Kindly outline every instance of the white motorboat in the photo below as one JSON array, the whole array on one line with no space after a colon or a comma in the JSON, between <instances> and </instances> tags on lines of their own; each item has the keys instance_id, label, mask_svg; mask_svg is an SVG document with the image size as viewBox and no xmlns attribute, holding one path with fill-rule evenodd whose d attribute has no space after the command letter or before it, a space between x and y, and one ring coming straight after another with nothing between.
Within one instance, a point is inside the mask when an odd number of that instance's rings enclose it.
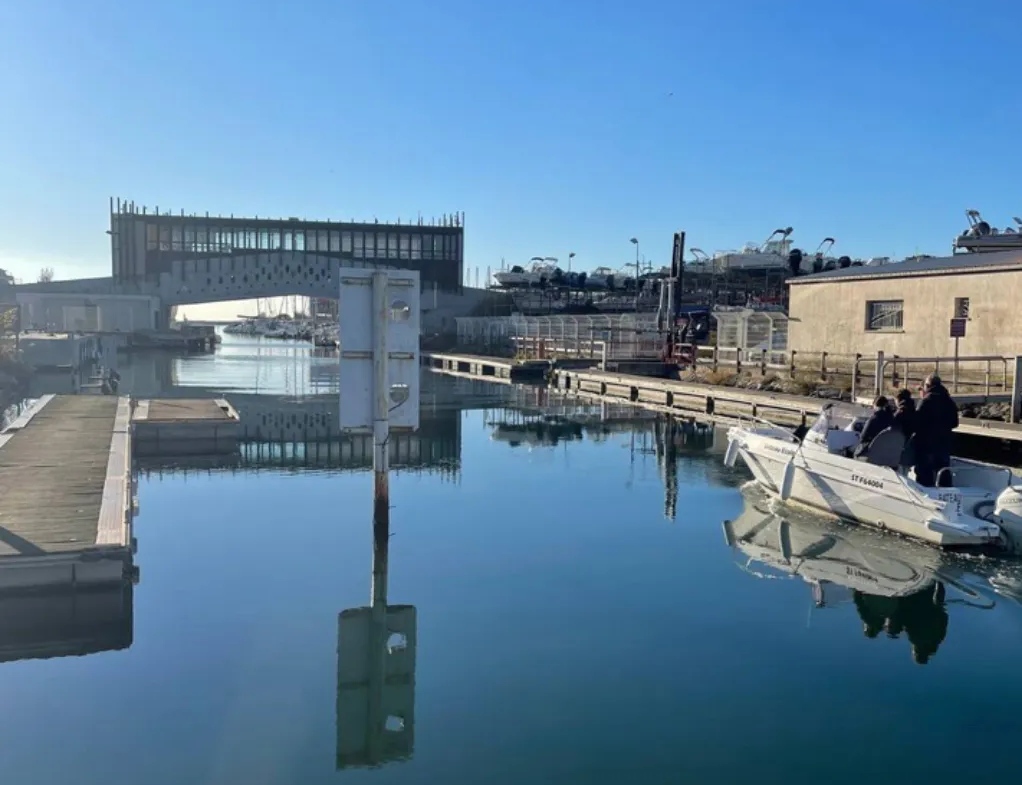
<instances>
[{"instance_id":1,"label":"white motorboat","mask_svg":"<svg viewBox=\"0 0 1022 785\"><path fill-rule=\"evenodd\" d=\"M993 227L975 210L966 210L966 214L969 224L969 228L956 238L953 244L953 250L977 253L1010 250L1017 250L1022 248L1022 218L1013 217L1016 227L1008 227L1002 230Z\"/></svg>"},{"instance_id":2,"label":"white motorboat","mask_svg":"<svg viewBox=\"0 0 1022 785\"><path fill-rule=\"evenodd\" d=\"M917 482L913 471L902 464L905 441L900 431L888 428L872 442L865 460L849 457L871 412L867 407L836 402L827 406L801 441L788 429L760 420L730 428L725 463L732 467L739 457L748 465L760 487L780 498L854 522L875 526L944 547L993 546L1018 551L1022 545L1022 489L1009 468L953 457L951 467L941 471L941 479L950 479L951 487L924 487Z\"/></svg>"},{"instance_id":3,"label":"white motorboat","mask_svg":"<svg viewBox=\"0 0 1022 785\"><path fill-rule=\"evenodd\" d=\"M606 267L598 267L586 277L585 288L590 289L610 289L614 287L614 282L615 272L612 268Z\"/></svg>"},{"instance_id":4,"label":"white motorboat","mask_svg":"<svg viewBox=\"0 0 1022 785\"><path fill-rule=\"evenodd\" d=\"M739 251L717 251L709 262L711 270L716 273L725 273L735 271L785 270L789 268L789 255L793 249L790 235L794 229L790 227L775 230L762 244L748 243Z\"/></svg>"},{"instance_id":5,"label":"white motorboat","mask_svg":"<svg viewBox=\"0 0 1022 785\"><path fill-rule=\"evenodd\" d=\"M496 272L493 276L498 285L505 288L527 287L533 285L537 279L532 272L526 270L520 266L514 265L508 270L503 270Z\"/></svg>"},{"instance_id":6,"label":"white motorboat","mask_svg":"<svg viewBox=\"0 0 1022 785\"><path fill-rule=\"evenodd\" d=\"M501 270L492 275L499 286L506 288L538 287L544 286L554 280L557 272L556 257L533 257L530 269L526 270L520 266L516 265L507 270Z\"/></svg>"}]
</instances>

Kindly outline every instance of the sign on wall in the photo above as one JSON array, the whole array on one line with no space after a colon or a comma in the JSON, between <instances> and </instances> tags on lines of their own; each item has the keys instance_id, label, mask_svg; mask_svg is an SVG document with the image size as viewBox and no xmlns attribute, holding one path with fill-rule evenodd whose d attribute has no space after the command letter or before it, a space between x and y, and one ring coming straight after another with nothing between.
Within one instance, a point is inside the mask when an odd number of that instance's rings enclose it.
<instances>
[{"instance_id":1,"label":"sign on wall","mask_svg":"<svg viewBox=\"0 0 1022 785\"><path fill-rule=\"evenodd\" d=\"M952 318L950 321L950 338L962 338L966 336L966 330L967 318Z\"/></svg>"}]
</instances>

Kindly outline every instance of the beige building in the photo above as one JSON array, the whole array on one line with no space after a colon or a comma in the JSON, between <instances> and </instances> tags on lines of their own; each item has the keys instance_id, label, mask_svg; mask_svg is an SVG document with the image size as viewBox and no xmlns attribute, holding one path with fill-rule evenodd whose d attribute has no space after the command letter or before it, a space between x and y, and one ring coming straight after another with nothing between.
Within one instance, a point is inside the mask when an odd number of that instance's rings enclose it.
<instances>
[{"instance_id":1,"label":"beige building","mask_svg":"<svg viewBox=\"0 0 1022 785\"><path fill-rule=\"evenodd\" d=\"M954 352L954 340L951 336L951 318L966 317L966 336L960 339L960 356L1002 355L1013 356L1022 354L1022 250L997 252L961 254L950 257L833 270L788 280L790 287L788 347L796 352L875 355L877 351L904 357L951 357Z\"/></svg>"}]
</instances>

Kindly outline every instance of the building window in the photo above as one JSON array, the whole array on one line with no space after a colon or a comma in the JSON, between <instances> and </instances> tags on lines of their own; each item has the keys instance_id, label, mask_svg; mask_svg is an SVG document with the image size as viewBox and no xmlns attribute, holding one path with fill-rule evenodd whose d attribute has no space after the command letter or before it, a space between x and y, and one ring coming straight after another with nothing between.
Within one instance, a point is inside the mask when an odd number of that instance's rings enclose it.
<instances>
[{"instance_id":1,"label":"building window","mask_svg":"<svg viewBox=\"0 0 1022 785\"><path fill-rule=\"evenodd\" d=\"M352 254L352 233L348 231L341 232L341 253Z\"/></svg>"},{"instance_id":2,"label":"building window","mask_svg":"<svg viewBox=\"0 0 1022 785\"><path fill-rule=\"evenodd\" d=\"M427 234L422 237L422 258L428 260L433 260L433 235Z\"/></svg>"},{"instance_id":3,"label":"building window","mask_svg":"<svg viewBox=\"0 0 1022 785\"><path fill-rule=\"evenodd\" d=\"M398 236L395 232L388 235L388 258L393 259L398 258Z\"/></svg>"},{"instance_id":4,"label":"building window","mask_svg":"<svg viewBox=\"0 0 1022 785\"><path fill-rule=\"evenodd\" d=\"M421 260L422 256L422 239L421 235L415 234L411 236L411 260Z\"/></svg>"},{"instance_id":5,"label":"building window","mask_svg":"<svg viewBox=\"0 0 1022 785\"><path fill-rule=\"evenodd\" d=\"M968 319L970 318L970 301L968 297L955 298L954 316L955 318Z\"/></svg>"},{"instance_id":6,"label":"building window","mask_svg":"<svg viewBox=\"0 0 1022 785\"><path fill-rule=\"evenodd\" d=\"M354 246L353 255L357 258L363 258L364 254L363 232L355 232L353 235Z\"/></svg>"},{"instance_id":7,"label":"building window","mask_svg":"<svg viewBox=\"0 0 1022 785\"><path fill-rule=\"evenodd\" d=\"M903 329L903 315L904 305L902 300L887 300L883 301L868 301L866 311L866 331L890 331Z\"/></svg>"},{"instance_id":8,"label":"building window","mask_svg":"<svg viewBox=\"0 0 1022 785\"><path fill-rule=\"evenodd\" d=\"M409 235L405 234L401 234L399 237L400 258L404 260L409 259L410 247Z\"/></svg>"},{"instance_id":9,"label":"building window","mask_svg":"<svg viewBox=\"0 0 1022 785\"><path fill-rule=\"evenodd\" d=\"M340 243L340 232L337 230L330 230L329 245L329 250L332 252L339 252L341 248Z\"/></svg>"}]
</instances>

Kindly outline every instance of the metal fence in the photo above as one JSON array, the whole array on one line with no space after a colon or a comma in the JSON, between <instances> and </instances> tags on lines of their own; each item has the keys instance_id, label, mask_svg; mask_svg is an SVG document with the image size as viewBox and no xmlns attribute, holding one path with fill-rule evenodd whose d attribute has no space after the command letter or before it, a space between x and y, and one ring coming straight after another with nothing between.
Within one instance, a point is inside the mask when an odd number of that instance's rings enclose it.
<instances>
[{"instance_id":1,"label":"metal fence","mask_svg":"<svg viewBox=\"0 0 1022 785\"><path fill-rule=\"evenodd\" d=\"M657 328L657 317L652 313L618 314L488 317L462 317L456 319L458 346L464 349L477 349L488 354L499 353L530 357L540 356L603 357L613 360L659 358L663 345L663 336Z\"/></svg>"}]
</instances>

